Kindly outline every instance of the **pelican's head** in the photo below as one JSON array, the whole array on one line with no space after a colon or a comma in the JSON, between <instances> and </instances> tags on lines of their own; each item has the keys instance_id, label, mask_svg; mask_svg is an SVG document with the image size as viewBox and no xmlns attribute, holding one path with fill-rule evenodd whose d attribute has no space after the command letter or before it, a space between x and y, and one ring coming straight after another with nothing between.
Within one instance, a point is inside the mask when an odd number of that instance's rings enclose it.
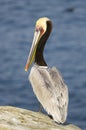
<instances>
[{"instance_id":1,"label":"pelican's head","mask_svg":"<svg viewBox=\"0 0 86 130\"><path fill-rule=\"evenodd\" d=\"M36 23L34 36L32 44L29 55L27 61L25 68L25 70L26 72L34 60L36 52L37 47L40 40L45 33L46 33L47 29L47 22L51 22L51 20L49 18L45 17L38 19Z\"/></svg>"}]
</instances>

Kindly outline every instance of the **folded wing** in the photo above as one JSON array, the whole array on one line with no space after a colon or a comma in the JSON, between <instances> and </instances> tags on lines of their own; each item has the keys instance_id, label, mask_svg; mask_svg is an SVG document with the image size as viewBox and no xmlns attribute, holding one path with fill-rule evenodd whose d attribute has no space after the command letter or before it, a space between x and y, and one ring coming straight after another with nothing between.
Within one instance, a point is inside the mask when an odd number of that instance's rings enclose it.
<instances>
[{"instance_id":1,"label":"folded wing","mask_svg":"<svg viewBox=\"0 0 86 130\"><path fill-rule=\"evenodd\" d=\"M47 112L47 113L51 115L56 122L60 123L64 123L66 120L67 115L68 101L68 89L60 73L55 67L51 68L45 67L41 67L34 65L31 70L29 78L33 88L33 90L40 103L41 103L43 107Z\"/></svg>"}]
</instances>

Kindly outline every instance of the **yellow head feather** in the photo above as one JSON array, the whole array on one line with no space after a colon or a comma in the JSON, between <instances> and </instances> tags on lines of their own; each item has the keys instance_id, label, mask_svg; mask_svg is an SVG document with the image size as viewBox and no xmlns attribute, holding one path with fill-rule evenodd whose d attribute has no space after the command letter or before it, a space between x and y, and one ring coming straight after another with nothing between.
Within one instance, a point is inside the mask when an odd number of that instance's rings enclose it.
<instances>
[{"instance_id":1,"label":"yellow head feather","mask_svg":"<svg viewBox=\"0 0 86 130\"><path fill-rule=\"evenodd\" d=\"M47 26L46 25L47 21L50 21L50 19L46 17L44 17L39 19L38 19L36 23L36 26L39 26L43 28L45 33Z\"/></svg>"}]
</instances>

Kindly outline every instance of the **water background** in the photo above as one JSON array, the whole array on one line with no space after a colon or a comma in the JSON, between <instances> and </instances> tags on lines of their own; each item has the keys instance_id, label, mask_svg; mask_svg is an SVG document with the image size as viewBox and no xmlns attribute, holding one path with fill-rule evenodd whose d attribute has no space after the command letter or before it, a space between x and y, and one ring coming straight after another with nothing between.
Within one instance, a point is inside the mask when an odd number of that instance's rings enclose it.
<instances>
[{"instance_id":1,"label":"water background","mask_svg":"<svg viewBox=\"0 0 86 130\"><path fill-rule=\"evenodd\" d=\"M0 105L7 105L19 107L32 110L37 111L39 107L39 104L34 94L33 93L32 88L28 80L28 76L30 69L27 74L24 69L32 41L34 30L35 23L38 18L46 16L53 20L53 30L51 35L46 45L45 52L45 58L49 66L56 66L61 72L68 86L69 90L70 101L69 104L68 117L67 121L76 125L77 125L85 130L86 126L86 0L34 0L36 1L30 0L0 0Z\"/></svg>"}]
</instances>

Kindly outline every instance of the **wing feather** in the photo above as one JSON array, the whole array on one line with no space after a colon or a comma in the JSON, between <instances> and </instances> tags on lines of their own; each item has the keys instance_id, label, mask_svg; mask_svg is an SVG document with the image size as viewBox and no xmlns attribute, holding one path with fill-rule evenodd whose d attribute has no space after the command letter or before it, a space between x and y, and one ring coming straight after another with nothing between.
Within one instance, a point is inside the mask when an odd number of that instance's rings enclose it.
<instances>
[{"instance_id":1,"label":"wing feather","mask_svg":"<svg viewBox=\"0 0 86 130\"><path fill-rule=\"evenodd\" d=\"M47 68L43 67L40 67L36 65L33 66L35 67L32 67L29 78L33 88L33 90L40 103L41 103L44 108L48 113L48 114L52 115L53 119L57 122L60 123L64 123L66 119L67 115L68 101L68 90L66 85L60 73L55 67L51 68L45 67Z\"/></svg>"}]
</instances>

